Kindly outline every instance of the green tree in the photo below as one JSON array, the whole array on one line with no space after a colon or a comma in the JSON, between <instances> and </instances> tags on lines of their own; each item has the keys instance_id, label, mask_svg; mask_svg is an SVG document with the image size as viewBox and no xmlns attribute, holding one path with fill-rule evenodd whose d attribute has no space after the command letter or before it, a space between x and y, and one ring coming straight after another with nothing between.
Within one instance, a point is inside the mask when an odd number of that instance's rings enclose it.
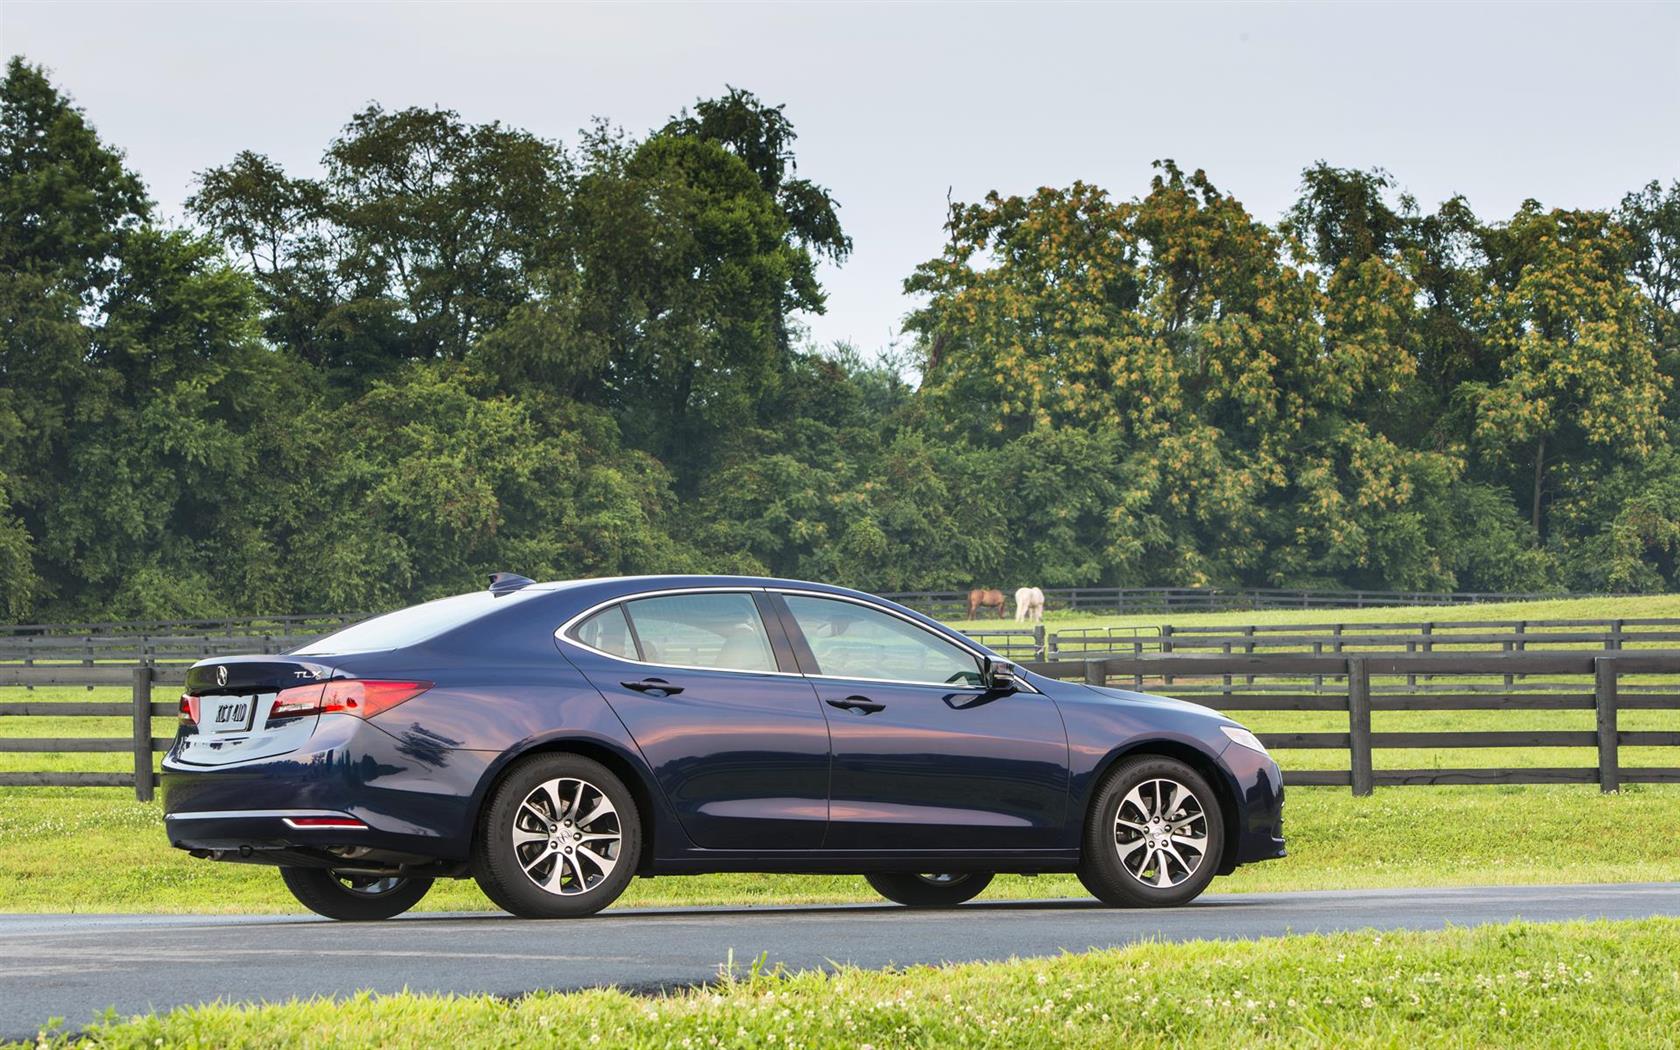
<instances>
[{"instance_id":1,"label":"green tree","mask_svg":"<svg viewBox=\"0 0 1680 1050\"><path fill-rule=\"evenodd\" d=\"M1477 389L1477 436L1499 454L1529 449L1532 472L1530 519L1535 532L1542 532L1542 510L1550 452L1567 454L1583 446L1638 458L1648 455L1661 438L1661 407L1671 382L1659 370L1641 294L1622 268L1628 253L1625 233L1600 212L1543 211L1531 201L1505 226L1489 232L1494 278L1487 305L1489 341L1503 353L1502 378L1497 384Z\"/></svg>"},{"instance_id":2,"label":"green tree","mask_svg":"<svg viewBox=\"0 0 1680 1050\"><path fill-rule=\"evenodd\" d=\"M322 180L291 178L268 159L248 152L202 174L188 207L252 272L265 296L269 333L307 359L364 379L404 360L462 359L473 344L531 296L530 278L554 250L554 233L562 230L570 163L559 146L497 123L470 125L451 110L412 108L391 112L374 105L355 115L324 152Z\"/></svg>"}]
</instances>

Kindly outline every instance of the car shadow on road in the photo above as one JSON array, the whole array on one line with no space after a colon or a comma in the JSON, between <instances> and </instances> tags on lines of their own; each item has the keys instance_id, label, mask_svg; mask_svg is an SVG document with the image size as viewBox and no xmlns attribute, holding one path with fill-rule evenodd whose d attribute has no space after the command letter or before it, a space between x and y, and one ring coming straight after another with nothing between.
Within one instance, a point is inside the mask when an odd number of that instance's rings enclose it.
<instances>
[{"instance_id":1,"label":"car shadow on road","mask_svg":"<svg viewBox=\"0 0 1680 1050\"><path fill-rule=\"evenodd\" d=\"M1249 902L1229 897L1205 898L1179 908L1133 909L1113 909L1093 899L1076 898L1056 899L975 901L949 908L910 908L888 903L785 905L746 905L608 909L593 916L564 922L645 921L721 918L736 920L758 916L840 917L894 914L927 917L982 913L992 915L1031 913L1091 911L1121 915L1159 915L1198 909L1242 907ZM408 923L458 922L466 920L492 922L529 922L501 912L465 913L418 913L406 914L393 921Z\"/></svg>"}]
</instances>

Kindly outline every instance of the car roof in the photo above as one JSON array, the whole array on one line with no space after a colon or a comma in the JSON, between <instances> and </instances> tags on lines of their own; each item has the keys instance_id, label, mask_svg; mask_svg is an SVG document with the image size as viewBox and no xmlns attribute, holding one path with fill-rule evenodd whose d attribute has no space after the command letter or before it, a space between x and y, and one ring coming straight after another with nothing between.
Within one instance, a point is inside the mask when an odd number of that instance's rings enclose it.
<instances>
[{"instance_id":1,"label":"car roof","mask_svg":"<svg viewBox=\"0 0 1680 1050\"><path fill-rule=\"evenodd\" d=\"M630 597L644 591L731 587L799 590L853 597L896 610L972 648L986 649L983 645L925 614L869 592L819 582L782 578L738 575L666 574L656 575L606 577L539 583L520 589L525 591L540 590L557 594L574 593L589 603L605 603L621 597Z\"/></svg>"},{"instance_id":2,"label":"car roof","mask_svg":"<svg viewBox=\"0 0 1680 1050\"><path fill-rule=\"evenodd\" d=\"M804 589L859 596L879 600L878 596L852 589L818 582L781 578L734 575L698 574L653 574L627 576L599 577L536 583L524 589L556 592L589 588L628 594L645 589L697 587L752 587Z\"/></svg>"}]
</instances>

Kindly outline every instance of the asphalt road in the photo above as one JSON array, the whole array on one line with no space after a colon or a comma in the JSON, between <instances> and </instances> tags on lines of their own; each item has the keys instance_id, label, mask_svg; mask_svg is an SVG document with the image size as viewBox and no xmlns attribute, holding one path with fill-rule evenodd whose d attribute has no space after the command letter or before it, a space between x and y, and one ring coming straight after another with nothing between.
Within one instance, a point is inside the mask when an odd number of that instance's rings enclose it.
<instances>
[{"instance_id":1,"label":"asphalt road","mask_svg":"<svg viewBox=\"0 0 1680 1050\"><path fill-rule=\"evenodd\" d=\"M0 1038L29 1038L52 1015L78 1028L108 1006L125 1015L220 999L243 1002L350 993L359 990L513 994L614 984L639 991L711 980L730 951L742 969L761 953L795 970L843 962L868 967L1049 955L1151 939L1235 939L1362 928L1421 929L1503 922L1680 915L1680 883L1587 886L1463 888L1205 896L1189 907L1164 911L1116 911L1078 900L977 903L946 911L914 911L886 905L768 908L623 910L567 922L528 922L496 914L418 914L383 923L351 925L294 916L114 916L0 915Z\"/></svg>"}]
</instances>

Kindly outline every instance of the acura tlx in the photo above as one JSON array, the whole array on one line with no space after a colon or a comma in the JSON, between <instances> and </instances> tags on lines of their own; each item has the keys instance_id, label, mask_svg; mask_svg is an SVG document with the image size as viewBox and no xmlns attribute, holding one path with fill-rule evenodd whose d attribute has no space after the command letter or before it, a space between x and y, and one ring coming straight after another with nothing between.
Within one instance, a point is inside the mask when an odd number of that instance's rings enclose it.
<instances>
[{"instance_id":1,"label":"acura tlx","mask_svg":"<svg viewBox=\"0 0 1680 1050\"><path fill-rule=\"evenodd\" d=\"M1255 735L1214 711L1170 698L1048 678L1009 662L945 625L884 599L829 585L763 578L702 576L614 578L542 583L499 572L487 588L371 618L285 654L210 658L190 668L177 736L162 765L169 842L201 859L273 865L298 901L321 915L352 920L390 918L414 906L437 878L473 878L502 909L529 918L583 917L614 902L632 877L729 871L862 874L885 898L910 906L955 906L981 893L996 873L1075 872L1097 899L1119 907L1183 905L1240 864L1283 856L1281 774Z\"/></svg>"}]
</instances>

